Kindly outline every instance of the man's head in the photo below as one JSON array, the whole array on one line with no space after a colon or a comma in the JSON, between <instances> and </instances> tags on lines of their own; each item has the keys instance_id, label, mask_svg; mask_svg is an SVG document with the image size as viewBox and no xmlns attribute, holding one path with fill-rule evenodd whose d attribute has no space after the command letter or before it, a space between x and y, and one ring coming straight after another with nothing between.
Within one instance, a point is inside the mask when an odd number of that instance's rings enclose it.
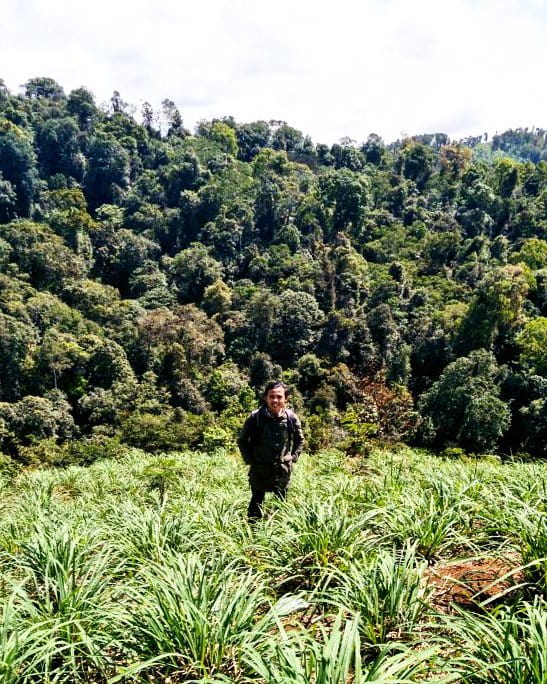
<instances>
[{"instance_id":1,"label":"man's head","mask_svg":"<svg viewBox=\"0 0 547 684\"><path fill-rule=\"evenodd\" d=\"M263 400L272 415L279 415L284 410L289 393L289 389L287 385L278 381L274 381L267 384L264 390Z\"/></svg>"}]
</instances>

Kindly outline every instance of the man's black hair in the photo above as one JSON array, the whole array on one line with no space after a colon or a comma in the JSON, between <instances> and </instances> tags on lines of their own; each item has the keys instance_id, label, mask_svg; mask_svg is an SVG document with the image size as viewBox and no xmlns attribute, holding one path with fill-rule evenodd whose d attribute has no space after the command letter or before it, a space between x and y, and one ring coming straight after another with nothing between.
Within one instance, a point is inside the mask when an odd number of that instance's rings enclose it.
<instances>
[{"instance_id":1,"label":"man's black hair","mask_svg":"<svg viewBox=\"0 0 547 684\"><path fill-rule=\"evenodd\" d=\"M284 383L280 381L271 381L265 386L263 394L263 399L266 398L269 391L279 387L284 390L285 398L289 397L290 390L288 386Z\"/></svg>"}]
</instances>

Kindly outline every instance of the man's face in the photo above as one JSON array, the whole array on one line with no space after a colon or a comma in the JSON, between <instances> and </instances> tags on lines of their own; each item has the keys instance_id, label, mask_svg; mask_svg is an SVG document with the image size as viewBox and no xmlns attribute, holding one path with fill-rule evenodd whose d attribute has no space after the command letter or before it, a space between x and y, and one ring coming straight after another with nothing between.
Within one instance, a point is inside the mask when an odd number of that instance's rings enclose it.
<instances>
[{"instance_id":1,"label":"man's face","mask_svg":"<svg viewBox=\"0 0 547 684\"><path fill-rule=\"evenodd\" d=\"M282 387L277 387L269 390L266 396L266 404L269 411L274 415L279 415L285 407L286 401L285 392Z\"/></svg>"}]
</instances>

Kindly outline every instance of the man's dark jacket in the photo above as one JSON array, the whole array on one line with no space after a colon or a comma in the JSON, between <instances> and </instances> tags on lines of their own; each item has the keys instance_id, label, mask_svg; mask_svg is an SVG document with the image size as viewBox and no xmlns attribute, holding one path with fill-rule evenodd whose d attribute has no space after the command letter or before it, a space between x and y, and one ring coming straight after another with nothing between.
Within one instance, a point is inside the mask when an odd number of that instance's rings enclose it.
<instances>
[{"instance_id":1,"label":"man's dark jacket","mask_svg":"<svg viewBox=\"0 0 547 684\"><path fill-rule=\"evenodd\" d=\"M284 488L288 486L291 474L292 466L297 460L302 450L304 438L300 421L296 415L286 408L279 417L275 416L268 411L264 405L260 409L252 412L246 420L238 439L238 446L245 462L250 466L249 473L249 479L252 490L272 491L277 488Z\"/></svg>"}]
</instances>

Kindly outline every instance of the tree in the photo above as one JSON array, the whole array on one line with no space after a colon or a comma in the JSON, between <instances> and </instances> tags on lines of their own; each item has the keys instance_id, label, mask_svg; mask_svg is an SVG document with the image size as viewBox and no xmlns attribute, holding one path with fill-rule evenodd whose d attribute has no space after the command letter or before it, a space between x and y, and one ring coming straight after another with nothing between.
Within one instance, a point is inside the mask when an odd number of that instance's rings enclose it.
<instances>
[{"instance_id":1,"label":"tree","mask_svg":"<svg viewBox=\"0 0 547 684\"><path fill-rule=\"evenodd\" d=\"M158 134L158 132L154 125L157 125L158 118L156 114L153 109L152 105L146 100L142 105L141 109L142 119L143 125L149 135L154 136Z\"/></svg>"},{"instance_id":2,"label":"tree","mask_svg":"<svg viewBox=\"0 0 547 684\"><path fill-rule=\"evenodd\" d=\"M147 309L153 309L163 307L169 307L174 305L176 298L174 294L169 287L168 283L167 274L159 268L158 264L154 261L146 260L143 264L135 269L132 273L129 279L129 289L132 296L139 297L140 304Z\"/></svg>"},{"instance_id":3,"label":"tree","mask_svg":"<svg viewBox=\"0 0 547 684\"><path fill-rule=\"evenodd\" d=\"M68 113L76 118L81 129L87 131L90 129L94 119L98 118L99 114L93 94L86 87L81 87L70 91L67 102L67 109Z\"/></svg>"},{"instance_id":4,"label":"tree","mask_svg":"<svg viewBox=\"0 0 547 684\"><path fill-rule=\"evenodd\" d=\"M253 175L255 179L255 191L254 204L255 226L259 236L266 243L270 242L278 231L291 222L291 218L296 214L301 196L301 187L307 180L308 170L289 161L286 152L282 151L277 152L266 148L260 151L253 161Z\"/></svg>"},{"instance_id":5,"label":"tree","mask_svg":"<svg viewBox=\"0 0 547 684\"><path fill-rule=\"evenodd\" d=\"M168 130L166 131L167 137L174 136L183 136L188 132L184 129L182 117L178 109L173 101L169 99L164 99L162 102L162 113Z\"/></svg>"},{"instance_id":6,"label":"tree","mask_svg":"<svg viewBox=\"0 0 547 684\"><path fill-rule=\"evenodd\" d=\"M25 385L26 377L26 370L33 350L37 343L37 331L32 325L26 324L9 315L0 312L0 399L4 401L15 401L20 397Z\"/></svg>"},{"instance_id":7,"label":"tree","mask_svg":"<svg viewBox=\"0 0 547 684\"><path fill-rule=\"evenodd\" d=\"M216 321L209 319L205 313L193 305L176 306L173 310L162 308L145 312L137 321L139 342L148 359L148 365L150 369L165 367L165 360L177 344L181 347L181 357L185 364L210 369L221 361L224 356L224 347L222 330Z\"/></svg>"},{"instance_id":8,"label":"tree","mask_svg":"<svg viewBox=\"0 0 547 684\"><path fill-rule=\"evenodd\" d=\"M90 322L86 321L79 311L69 306L57 296L46 291L35 291L32 295L27 298L25 302L25 307L28 318L39 332L43 336L48 329L56 329L60 331L78 334L90 331Z\"/></svg>"},{"instance_id":9,"label":"tree","mask_svg":"<svg viewBox=\"0 0 547 684\"><path fill-rule=\"evenodd\" d=\"M535 270L543 269L547 268L547 240L532 237L524 241L519 251L511 255L511 262L516 264L520 262L526 264L530 269Z\"/></svg>"},{"instance_id":10,"label":"tree","mask_svg":"<svg viewBox=\"0 0 547 684\"><path fill-rule=\"evenodd\" d=\"M179 301L185 303L200 301L206 289L216 281L222 278L223 273L222 264L212 257L206 247L200 243L193 243L190 247L178 253L174 258L169 269L169 276L177 292Z\"/></svg>"},{"instance_id":11,"label":"tree","mask_svg":"<svg viewBox=\"0 0 547 684\"><path fill-rule=\"evenodd\" d=\"M123 228L115 230L105 226L95 230L91 236L94 248L95 262L93 271L101 276L105 282L116 287L125 295L129 290L129 280L136 269L141 268L148 262L156 260L160 254L160 248L158 244L140 235L136 235L133 231Z\"/></svg>"},{"instance_id":12,"label":"tree","mask_svg":"<svg viewBox=\"0 0 547 684\"><path fill-rule=\"evenodd\" d=\"M345 309L349 312L354 312L363 304L369 288L369 282L368 265L365 259L353 248L349 239L340 233L337 239L337 244L332 250L330 256L334 269L334 289L336 300L336 308Z\"/></svg>"},{"instance_id":13,"label":"tree","mask_svg":"<svg viewBox=\"0 0 547 684\"><path fill-rule=\"evenodd\" d=\"M43 336L42 342L36 352L35 359L34 374L36 375L35 386L43 389L62 389L70 398L79 397L85 385L82 371L84 364L88 358L88 354L80 345L75 335L61 331L54 327L50 327Z\"/></svg>"},{"instance_id":14,"label":"tree","mask_svg":"<svg viewBox=\"0 0 547 684\"><path fill-rule=\"evenodd\" d=\"M269 355L270 349L270 342L274 326L279 313L279 299L267 288L254 289L248 294L245 301L240 303L241 311L234 312L233 316L228 316L225 324L226 338L230 356L241 362L248 363L257 352Z\"/></svg>"},{"instance_id":15,"label":"tree","mask_svg":"<svg viewBox=\"0 0 547 684\"><path fill-rule=\"evenodd\" d=\"M337 311L332 311L325 317L317 347L318 355L329 360L331 364L342 362L355 369L360 374L367 374L376 372L380 365L378 350L371 337L370 331L363 313L357 314L353 313L349 316Z\"/></svg>"},{"instance_id":16,"label":"tree","mask_svg":"<svg viewBox=\"0 0 547 684\"><path fill-rule=\"evenodd\" d=\"M16 209L17 197L16 190L10 181L4 179L0 171L0 223L6 223L16 215L15 210Z\"/></svg>"},{"instance_id":17,"label":"tree","mask_svg":"<svg viewBox=\"0 0 547 684\"><path fill-rule=\"evenodd\" d=\"M107 325L109 321L117 319L117 313L121 306L120 295L119 291L113 287L94 280L83 278L82 279L66 283L62 293L64 300L80 312L88 319L96 322L102 326Z\"/></svg>"},{"instance_id":18,"label":"tree","mask_svg":"<svg viewBox=\"0 0 547 684\"><path fill-rule=\"evenodd\" d=\"M34 443L40 440L51 438L58 440L65 440L75 436L78 432L71 414L70 406L61 392L51 392L45 397L28 395L17 402L12 404L0 403L0 419L6 424L7 432L3 440L8 451L16 456L18 447ZM0 434L0 448L2 445L2 438Z\"/></svg>"},{"instance_id":19,"label":"tree","mask_svg":"<svg viewBox=\"0 0 547 684\"><path fill-rule=\"evenodd\" d=\"M499 196L505 199L509 198L513 193L519 180L519 173L521 166L510 159L506 158L496 160L493 171L494 175L494 180L497 192Z\"/></svg>"},{"instance_id":20,"label":"tree","mask_svg":"<svg viewBox=\"0 0 547 684\"><path fill-rule=\"evenodd\" d=\"M361 175L357 174L345 169L337 171L327 171L319 177L319 193L324 213L328 236L332 238L338 231L343 231L352 235L359 235L369 197L369 188L368 179Z\"/></svg>"},{"instance_id":21,"label":"tree","mask_svg":"<svg viewBox=\"0 0 547 684\"><path fill-rule=\"evenodd\" d=\"M530 454L541 456L545 455L545 430L547 414L547 377L531 374L529 366L519 370L516 366L506 374L501 385L501 397L511 409L511 426L503 438L502 444L503 450L507 453L517 454L524 451Z\"/></svg>"},{"instance_id":22,"label":"tree","mask_svg":"<svg viewBox=\"0 0 547 684\"><path fill-rule=\"evenodd\" d=\"M38 288L45 288L55 292L60 292L67 280L81 278L86 271L85 263L82 258L77 255L65 244L63 240L44 224L23 220L19 220L0 227L0 235L13 247L13 257L20 269L28 274L33 285Z\"/></svg>"},{"instance_id":23,"label":"tree","mask_svg":"<svg viewBox=\"0 0 547 684\"><path fill-rule=\"evenodd\" d=\"M521 350L520 360L535 374L547 377L547 318L543 317L538 317L526 323L523 329L517 336L516 341Z\"/></svg>"},{"instance_id":24,"label":"tree","mask_svg":"<svg viewBox=\"0 0 547 684\"><path fill-rule=\"evenodd\" d=\"M87 353L87 359L85 365L85 377L91 386L109 389L116 384L133 384L135 380L133 372L124 349L112 339L102 339L95 335L84 335L79 341L81 346Z\"/></svg>"},{"instance_id":25,"label":"tree","mask_svg":"<svg viewBox=\"0 0 547 684\"><path fill-rule=\"evenodd\" d=\"M420 191L424 190L429 179L433 171L433 162L434 154L430 147L419 142L406 141L403 148L402 155L402 172L405 178L414 181Z\"/></svg>"},{"instance_id":26,"label":"tree","mask_svg":"<svg viewBox=\"0 0 547 684\"><path fill-rule=\"evenodd\" d=\"M437 448L456 445L477 453L496 449L500 439L510 424L510 412L508 407L500 398L500 382L502 374L492 353L485 350L472 351L468 357L461 357L447 366L437 381L420 397L418 406L425 423L423 431L427 441Z\"/></svg>"},{"instance_id":27,"label":"tree","mask_svg":"<svg viewBox=\"0 0 547 684\"><path fill-rule=\"evenodd\" d=\"M236 134L233 128L217 120L212 126L209 133L210 139L219 144L222 150L228 154L235 157L238 153L238 148Z\"/></svg>"},{"instance_id":28,"label":"tree","mask_svg":"<svg viewBox=\"0 0 547 684\"><path fill-rule=\"evenodd\" d=\"M314 297L309 293L295 291L288 289L279 296L278 313L278 318L274 320L269 343L269 349L264 350L270 353L272 358L283 364L292 365L303 355L313 350L314 346L318 339L320 327L324 317Z\"/></svg>"},{"instance_id":29,"label":"tree","mask_svg":"<svg viewBox=\"0 0 547 684\"><path fill-rule=\"evenodd\" d=\"M167 205L172 207L176 207L180 206L182 192L188 190L195 190L203 183L203 170L201 166L199 158L191 152L186 152L171 162L163 166L159 171L159 180L164 191Z\"/></svg>"},{"instance_id":30,"label":"tree","mask_svg":"<svg viewBox=\"0 0 547 684\"><path fill-rule=\"evenodd\" d=\"M125 114L128 112L129 104L123 100L119 91L115 89L110 99L113 114Z\"/></svg>"},{"instance_id":31,"label":"tree","mask_svg":"<svg viewBox=\"0 0 547 684\"><path fill-rule=\"evenodd\" d=\"M230 309L232 305L232 291L223 280L218 280L206 288L203 297L202 306L209 316L218 316L227 313Z\"/></svg>"},{"instance_id":32,"label":"tree","mask_svg":"<svg viewBox=\"0 0 547 684\"><path fill-rule=\"evenodd\" d=\"M334 161L334 165L336 169L340 169L344 168L356 172L361 171L365 165L365 161L362 154L354 145L354 141L350 139L342 139L340 144L333 144L330 151L331 156Z\"/></svg>"},{"instance_id":33,"label":"tree","mask_svg":"<svg viewBox=\"0 0 547 684\"><path fill-rule=\"evenodd\" d=\"M441 148L439 156L440 168L440 177L439 182L441 189L443 199L449 202L453 202L457 195L462 175L468 167L473 156L473 151L468 147L458 144L446 145Z\"/></svg>"},{"instance_id":34,"label":"tree","mask_svg":"<svg viewBox=\"0 0 547 684\"><path fill-rule=\"evenodd\" d=\"M442 147L440 152L439 159L441 167L441 173L445 175L449 180L453 182L459 179L468 166L472 158L473 154L471 149L460 144L447 145Z\"/></svg>"},{"instance_id":35,"label":"tree","mask_svg":"<svg viewBox=\"0 0 547 684\"><path fill-rule=\"evenodd\" d=\"M28 80L24 85L25 96L30 99L37 99L42 98L55 101L56 100L61 100L65 98L64 92L62 88L54 79L47 77L36 77Z\"/></svg>"},{"instance_id":36,"label":"tree","mask_svg":"<svg viewBox=\"0 0 547 684\"><path fill-rule=\"evenodd\" d=\"M88 163L84 179L84 189L90 208L95 209L103 203L117 203L129 183L130 169L130 158L127 152L113 135L102 132L99 132L90 139L87 155Z\"/></svg>"},{"instance_id":37,"label":"tree","mask_svg":"<svg viewBox=\"0 0 547 684\"><path fill-rule=\"evenodd\" d=\"M240 159L247 162L251 161L259 153L262 148L269 146L271 135L271 129L268 123L264 121L258 121L237 126L236 130L236 134Z\"/></svg>"},{"instance_id":38,"label":"tree","mask_svg":"<svg viewBox=\"0 0 547 684\"><path fill-rule=\"evenodd\" d=\"M20 217L28 217L31 212L32 204L36 196L38 188L38 175L35 165L35 156L32 146L32 141L28 132L10 122L0 120L0 172L5 182L10 184L4 186L5 197L4 202L4 211L9 218ZM15 202L13 202L13 191L15 195Z\"/></svg>"},{"instance_id":39,"label":"tree","mask_svg":"<svg viewBox=\"0 0 547 684\"><path fill-rule=\"evenodd\" d=\"M521 265L500 267L491 272L480 285L458 330L454 346L459 353L466 353L473 349L483 348L490 349L495 342L513 333L522 316L522 306L530 288L533 283L533 279L528 269Z\"/></svg>"},{"instance_id":40,"label":"tree","mask_svg":"<svg viewBox=\"0 0 547 684\"><path fill-rule=\"evenodd\" d=\"M9 97L10 93L8 88L5 83L4 79L0 78L0 100L2 99L6 99Z\"/></svg>"},{"instance_id":41,"label":"tree","mask_svg":"<svg viewBox=\"0 0 547 684\"><path fill-rule=\"evenodd\" d=\"M382 162L386 153L385 145L383 139L375 133L371 133L368 137L366 142L362 145L361 150L365 157L367 163L379 166Z\"/></svg>"},{"instance_id":42,"label":"tree","mask_svg":"<svg viewBox=\"0 0 547 684\"><path fill-rule=\"evenodd\" d=\"M249 381L252 387L258 392L262 391L265 386L269 381L282 379L282 369L280 365L273 363L269 355L261 352L257 352L252 357L249 364Z\"/></svg>"},{"instance_id":43,"label":"tree","mask_svg":"<svg viewBox=\"0 0 547 684\"><path fill-rule=\"evenodd\" d=\"M79 131L78 127L71 117L63 117L65 118L47 120L37 131L36 140L38 147L38 159L42 174L47 177L56 174L62 174L66 176L71 176L79 182L83 179L85 160L80 151L78 139Z\"/></svg>"},{"instance_id":44,"label":"tree","mask_svg":"<svg viewBox=\"0 0 547 684\"><path fill-rule=\"evenodd\" d=\"M206 384L205 391L205 396L213 410L224 410L238 400L239 396L243 394L247 387L247 380L239 370L236 364L232 362L227 362L213 370Z\"/></svg>"},{"instance_id":45,"label":"tree","mask_svg":"<svg viewBox=\"0 0 547 684\"><path fill-rule=\"evenodd\" d=\"M482 168L470 166L463 175L460 187L457 218L467 236L473 236L479 234L491 234L494 224L493 217L496 213L497 199L493 190L487 182Z\"/></svg>"},{"instance_id":46,"label":"tree","mask_svg":"<svg viewBox=\"0 0 547 684\"><path fill-rule=\"evenodd\" d=\"M304 140L303 134L298 130L285 123L281 123L283 124L275 128L272 137L272 147L276 150L282 150L286 152L291 152L296 150L300 146L301 146Z\"/></svg>"},{"instance_id":47,"label":"tree","mask_svg":"<svg viewBox=\"0 0 547 684\"><path fill-rule=\"evenodd\" d=\"M526 437L524 444L526 450L533 454L543 458L547 455L547 445L545 439L545 434L547 434L547 397L532 400L528 405L521 408L520 413L522 417L525 429Z\"/></svg>"},{"instance_id":48,"label":"tree","mask_svg":"<svg viewBox=\"0 0 547 684\"><path fill-rule=\"evenodd\" d=\"M309 353L302 356L298 361L296 365L296 380L298 388L304 395L312 395L326 377L327 373L320 359L314 353Z\"/></svg>"}]
</instances>

